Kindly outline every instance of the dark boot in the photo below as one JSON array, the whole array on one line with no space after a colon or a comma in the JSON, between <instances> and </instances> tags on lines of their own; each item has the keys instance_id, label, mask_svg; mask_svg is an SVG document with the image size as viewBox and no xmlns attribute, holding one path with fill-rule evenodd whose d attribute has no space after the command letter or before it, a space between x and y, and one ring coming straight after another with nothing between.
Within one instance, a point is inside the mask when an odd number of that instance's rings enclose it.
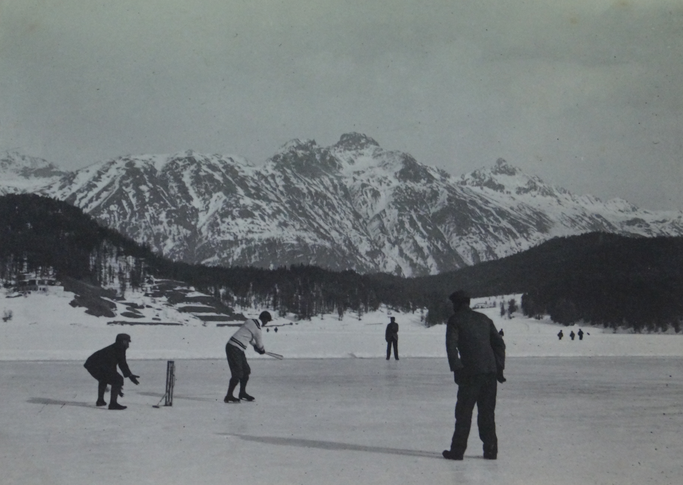
<instances>
[{"instance_id":1,"label":"dark boot","mask_svg":"<svg viewBox=\"0 0 683 485\"><path fill-rule=\"evenodd\" d=\"M459 460L457 461L463 460L463 453L459 453L449 450L445 450L442 452L442 456L447 459L452 460Z\"/></svg>"},{"instance_id":2,"label":"dark boot","mask_svg":"<svg viewBox=\"0 0 683 485\"><path fill-rule=\"evenodd\" d=\"M103 406L107 405L106 401L104 399L104 395L106 391L107 386L106 382L102 381L99 381L98 384L98 398L97 396L96 406Z\"/></svg>"},{"instance_id":3,"label":"dark boot","mask_svg":"<svg viewBox=\"0 0 683 485\"><path fill-rule=\"evenodd\" d=\"M223 402L228 403L234 402L239 403L240 401L238 398L234 397L233 392L239 381L239 380L235 378L231 378L229 382L229 386L225 397Z\"/></svg>"},{"instance_id":4,"label":"dark boot","mask_svg":"<svg viewBox=\"0 0 683 485\"><path fill-rule=\"evenodd\" d=\"M246 389L249 378L245 376L240 382L239 398L242 400L248 401L250 402L255 400L255 398L246 393Z\"/></svg>"},{"instance_id":5,"label":"dark boot","mask_svg":"<svg viewBox=\"0 0 683 485\"><path fill-rule=\"evenodd\" d=\"M483 447L483 457L486 459L492 460L496 460L497 458L497 445L486 445L486 443Z\"/></svg>"},{"instance_id":6,"label":"dark boot","mask_svg":"<svg viewBox=\"0 0 683 485\"><path fill-rule=\"evenodd\" d=\"M117 400L119 395L121 392L121 387L112 385L110 397L110 403L108 409L111 410L124 410L128 407L118 404Z\"/></svg>"}]
</instances>

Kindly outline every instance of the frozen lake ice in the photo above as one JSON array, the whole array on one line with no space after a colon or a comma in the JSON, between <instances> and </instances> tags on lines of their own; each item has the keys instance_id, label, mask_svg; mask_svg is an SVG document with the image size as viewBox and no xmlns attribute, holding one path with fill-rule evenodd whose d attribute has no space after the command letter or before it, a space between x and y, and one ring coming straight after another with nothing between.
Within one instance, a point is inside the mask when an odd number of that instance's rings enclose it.
<instances>
[{"instance_id":1,"label":"frozen lake ice","mask_svg":"<svg viewBox=\"0 0 683 485\"><path fill-rule=\"evenodd\" d=\"M450 444L456 391L445 358L359 359L250 359L253 371L248 391L256 397L256 403L223 404L229 374L227 362L218 359L176 360L177 379L173 407L153 408L164 392L166 360L133 360L130 351L129 362L133 372L142 375L140 387L127 382L121 402L130 408L118 413L95 407L96 383L78 361L0 361L0 386L3 406L0 411L0 484L51 484L49 485L234 483L247 484L519 484L678 484L683 475L681 430L683 426L683 357L509 357L505 384L499 386L497 425L500 452L498 461L483 460L475 422L464 462L444 461L440 452Z\"/></svg>"}]
</instances>

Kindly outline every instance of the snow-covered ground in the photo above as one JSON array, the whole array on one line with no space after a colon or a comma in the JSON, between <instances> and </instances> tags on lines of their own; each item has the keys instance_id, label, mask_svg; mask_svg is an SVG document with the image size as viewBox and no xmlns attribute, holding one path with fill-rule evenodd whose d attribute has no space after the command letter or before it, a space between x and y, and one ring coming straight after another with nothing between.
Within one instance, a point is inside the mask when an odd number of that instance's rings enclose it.
<instances>
[{"instance_id":1,"label":"snow-covered ground","mask_svg":"<svg viewBox=\"0 0 683 485\"><path fill-rule=\"evenodd\" d=\"M117 333L124 332L132 335L132 343L128 353L130 359L179 359L224 358L224 345L236 328L192 320L190 314L174 311L169 307L133 296L128 300L160 309L155 314L164 322L180 322L181 326L108 325L107 322L124 320L120 318L95 317L85 313L83 308L74 308L68 305L74 295L57 287L50 287L46 292L33 292L28 297L7 298L0 295L0 316L11 312L12 318L5 322L0 321L0 360L85 360L92 352L113 342ZM399 325L399 354L405 357L445 357L445 325L424 328L421 313L401 314L382 309L362 316L346 313L341 321L335 314L297 322L287 318L280 318L273 312L274 319L264 336L266 348L290 358L366 358L381 357L385 352L384 331L390 315L395 316ZM610 330L581 326L586 335L582 341L568 338L571 331L578 332L579 326L565 327L546 321L539 321L516 314L512 319L501 317L498 303L513 298L519 303L519 295L509 295L498 299L488 298L472 301L473 306L487 304L492 307L478 310L488 315L504 333L508 356L683 356L683 335L639 334L614 333ZM257 317L261 309L236 309L250 317ZM561 341L556 336L561 328L566 336ZM254 354L253 358L268 358Z\"/></svg>"},{"instance_id":2,"label":"snow-covered ground","mask_svg":"<svg viewBox=\"0 0 683 485\"><path fill-rule=\"evenodd\" d=\"M541 484L678 484L683 473L681 429L683 425L683 341L679 335L616 334L584 326L585 340L569 340L569 328L521 317L502 318L497 306L484 310L504 332L508 349L507 382L499 387L497 420L500 449L498 461L482 460L475 418L464 462L446 461L439 454L448 446L452 432L456 389L445 358L444 325L428 329L420 324L420 315L392 314L400 324L399 361L385 361L384 329L390 312L384 311L341 319L331 316L309 322L294 322L278 317L264 337L267 349L286 355L283 361L248 353L253 372L249 387L256 403L223 404L229 373L223 346L235 328L189 323L183 326L115 326L67 305L73 296L55 288L44 294L0 299L0 316L11 312L12 318L0 324L0 484L165 484L212 483L271 484ZM81 366L91 352L110 344L119 331L133 335L128 357L131 369L142 377L139 387L127 382L121 402L130 408L116 413L94 406L96 383ZM167 359L175 359L177 379L173 407L153 408L163 397ZM555 335L562 327L566 337L560 341ZM257 317L258 309L243 312Z\"/></svg>"}]
</instances>

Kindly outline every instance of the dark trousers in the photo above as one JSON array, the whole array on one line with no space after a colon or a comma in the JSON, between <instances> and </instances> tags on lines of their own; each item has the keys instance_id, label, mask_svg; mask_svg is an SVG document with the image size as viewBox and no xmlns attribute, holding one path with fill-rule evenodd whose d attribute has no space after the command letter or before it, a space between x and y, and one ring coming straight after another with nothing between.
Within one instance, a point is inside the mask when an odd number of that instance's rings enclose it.
<instances>
[{"instance_id":1,"label":"dark trousers","mask_svg":"<svg viewBox=\"0 0 683 485\"><path fill-rule=\"evenodd\" d=\"M117 398L124 384L124 378L114 370L103 368L91 368L85 367L90 374L90 375L98 381L98 402L103 401L107 385L111 385L111 399L112 403L117 403Z\"/></svg>"},{"instance_id":2,"label":"dark trousers","mask_svg":"<svg viewBox=\"0 0 683 485\"><path fill-rule=\"evenodd\" d=\"M227 343L225 348L227 359L231 373L231 377L239 381L240 380L249 377L251 370L244 352L235 346L228 344Z\"/></svg>"},{"instance_id":3,"label":"dark trousers","mask_svg":"<svg viewBox=\"0 0 683 485\"><path fill-rule=\"evenodd\" d=\"M102 368L86 368L93 378L94 378L104 385L106 388L106 384L118 387L122 387L124 383L123 377L114 370Z\"/></svg>"},{"instance_id":4,"label":"dark trousers","mask_svg":"<svg viewBox=\"0 0 683 485\"><path fill-rule=\"evenodd\" d=\"M228 362L231 373L227 395L232 396L234 390L238 383L240 384L239 394L241 395L245 393L251 370L244 351L228 343L225 348Z\"/></svg>"},{"instance_id":5,"label":"dark trousers","mask_svg":"<svg viewBox=\"0 0 683 485\"><path fill-rule=\"evenodd\" d=\"M391 354L392 344L393 346L393 350L395 359L397 360L399 359L398 354L398 341L396 340L391 340L387 342L387 360L390 358Z\"/></svg>"},{"instance_id":6,"label":"dark trousers","mask_svg":"<svg viewBox=\"0 0 683 485\"><path fill-rule=\"evenodd\" d=\"M463 454L466 449L471 426L472 415L475 404L477 405L478 413L477 421L480 439L483 443L484 453L493 455L497 454L497 439L495 427L495 412L497 389L496 373L490 373L471 376L463 376L459 385L455 410L455 429L451 444L451 451L458 454Z\"/></svg>"}]
</instances>

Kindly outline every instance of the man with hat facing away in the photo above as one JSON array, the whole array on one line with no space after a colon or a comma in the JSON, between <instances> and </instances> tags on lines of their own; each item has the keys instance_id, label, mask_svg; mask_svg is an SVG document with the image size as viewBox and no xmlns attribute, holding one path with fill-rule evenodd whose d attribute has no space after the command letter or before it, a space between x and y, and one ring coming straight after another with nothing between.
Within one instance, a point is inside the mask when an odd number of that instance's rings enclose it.
<instances>
[{"instance_id":1,"label":"man with hat facing away","mask_svg":"<svg viewBox=\"0 0 683 485\"><path fill-rule=\"evenodd\" d=\"M398 351L398 340L399 324L395 321L395 317L391 316L390 319L390 323L388 323L385 332L385 338L387 345L386 360L390 360L392 345L393 349L395 360L399 360Z\"/></svg>"},{"instance_id":2,"label":"man with hat facing away","mask_svg":"<svg viewBox=\"0 0 683 485\"><path fill-rule=\"evenodd\" d=\"M262 311L258 319L247 319L231 337L225 347L226 355L231 373L231 377L226 395L224 399L224 403L239 403L241 399L250 402L256 399L248 394L247 395L246 389L251 370L246 358L245 351L248 345L252 345L255 351L260 354L264 354L265 350L263 342L261 328L273 319L271 315L268 311ZM239 397L235 397L233 393L238 383L240 384Z\"/></svg>"},{"instance_id":3,"label":"man with hat facing away","mask_svg":"<svg viewBox=\"0 0 683 485\"><path fill-rule=\"evenodd\" d=\"M458 386L457 401L455 409L455 428L450 449L442 452L445 459L462 460L466 449L474 406L477 405L478 413L477 421L480 439L483 443L483 455L485 459L497 459L498 446L495 425L495 414L497 383L506 382L503 374L505 363L505 344L491 320L483 314L470 309L470 296L460 289L450 295L454 313L448 320L446 334L446 346L449 365Z\"/></svg>"},{"instance_id":4,"label":"man with hat facing away","mask_svg":"<svg viewBox=\"0 0 683 485\"><path fill-rule=\"evenodd\" d=\"M111 390L110 401L108 409L113 410L123 410L127 408L117 402L119 395L123 396L122 389L124 382L124 377L130 378L133 383L139 385L138 376L131 373L126 361L126 351L130 345L131 339L130 335L121 333L116 336L115 343L96 352L87 359L84 366L88 371L98 382L98 395L96 406L105 406L104 395L107 385L111 385ZM123 378L117 371L117 365L123 373Z\"/></svg>"}]
</instances>

